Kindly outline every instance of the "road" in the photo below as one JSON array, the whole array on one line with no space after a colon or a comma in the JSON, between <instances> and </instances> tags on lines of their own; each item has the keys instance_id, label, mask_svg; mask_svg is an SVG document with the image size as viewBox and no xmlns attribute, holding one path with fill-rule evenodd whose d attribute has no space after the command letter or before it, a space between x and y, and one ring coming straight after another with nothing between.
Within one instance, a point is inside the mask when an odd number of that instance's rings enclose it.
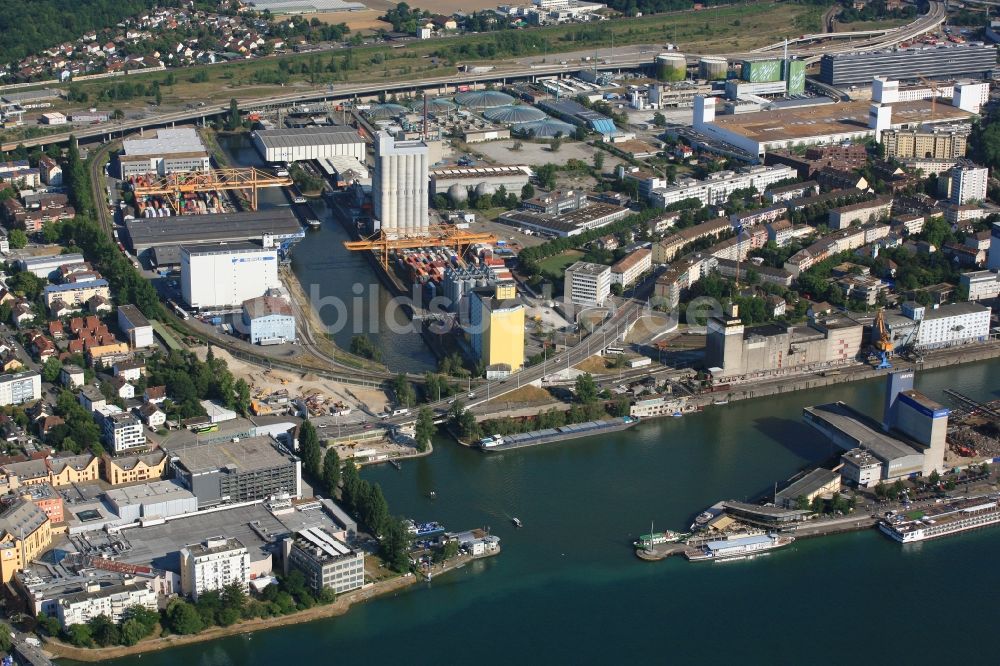
<instances>
[{"instance_id":1,"label":"road","mask_svg":"<svg viewBox=\"0 0 1000 666\"><path fill-rule=\"evenodd\" d=\"M267 107L379 94L491 82L504 82L510 79L521 79L576 71L581 67L608 69L632 68L651 63L657 45L639 45L600 50L587 54L596 58L593 62L563 60L557 63L540 63L532 58L517 61L510 66L482 74L464 73L415 81L387 82L335 85L279 95L239 101L240 110L249 111ZM31 147L66 142L72 134L79 139L109 137L114 134L147 128L196 121L227 112L228 104L212 104L201 107L125 121L111 125L77 128L69 132L21 140L0 145L0 150L9 151L20 145ZM807 58L807 62L818 60L822 55L888 47L910 40L939 26L947 18L944 3L931 1L928 13L905 25L872 39L846 43L828 42L806 47L789 48L789 55ZM735 59L757 55L764 51L783 48L783 41L749 53L713 54ZM687 54L690 59L698 59L699 54ZM563 53L562 58L573 57ZM821 33L814 37L827 37Z\"/></svg>"}]
</instances>

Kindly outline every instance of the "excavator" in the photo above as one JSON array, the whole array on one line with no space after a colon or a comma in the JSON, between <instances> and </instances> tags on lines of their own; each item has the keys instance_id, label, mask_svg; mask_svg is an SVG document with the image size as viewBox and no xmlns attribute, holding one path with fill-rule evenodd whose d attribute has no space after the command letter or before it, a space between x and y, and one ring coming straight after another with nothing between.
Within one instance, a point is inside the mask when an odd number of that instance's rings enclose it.
<instances>
[{"instance_id":1,"label":"excavator","mask_svg":"<svg viewBox=\"0 0 1000 666\"><path fill-rule=\"evenodd\" d=\"M892 365L889 361L889 357L893 350L893 344L890 333L885 323L884 308L880 308L877 313L875 320L873 324L874 333L877 337L873 345L878 355L880 361L875 369L891 369Z\"/></svg>"}]
</instances>

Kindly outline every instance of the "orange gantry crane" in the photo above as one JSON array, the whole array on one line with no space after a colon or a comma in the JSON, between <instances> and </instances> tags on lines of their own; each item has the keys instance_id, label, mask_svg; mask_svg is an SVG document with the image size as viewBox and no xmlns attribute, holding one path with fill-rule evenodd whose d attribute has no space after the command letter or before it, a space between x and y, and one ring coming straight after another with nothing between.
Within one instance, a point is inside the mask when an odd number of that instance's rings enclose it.
<instances>
[{"instance_id":1,"label":"orange gantry crane","mask_svg":"<svg viewBox=\"0 0 1000 666\"><path fill-rule=\"evenodd\" d=\"M473 232L444 225L430 225L426 234L391 237L381 231L367 238L357 241L344 241L344 248L353 251L375 251L383 268L388 272L390 251L398 249L432 247L446 247L453 248L458 256L462 257L471 245L479 243L490 244L497 242L497 236L484 232Z\"/></svg>"},{"instance_id":2,"label":"orange gantry crane","mask_svg":"<svg viewBox=\"0 0 1000 666\"><path fill-rule=\"evenodd\" d=\"M176 214L180 214L182 200L185 194L216 191L244 190L248 193L251 210L257 210L258 189L265 187L287 187L293 184L292 179L286 176L276 176L252 167L237 168L211 169L207 171L200 171L172 173L149 181L135 183L133 188L136 198L147 196L161 196L170 204Z\"/></svg>"}]
</instances>

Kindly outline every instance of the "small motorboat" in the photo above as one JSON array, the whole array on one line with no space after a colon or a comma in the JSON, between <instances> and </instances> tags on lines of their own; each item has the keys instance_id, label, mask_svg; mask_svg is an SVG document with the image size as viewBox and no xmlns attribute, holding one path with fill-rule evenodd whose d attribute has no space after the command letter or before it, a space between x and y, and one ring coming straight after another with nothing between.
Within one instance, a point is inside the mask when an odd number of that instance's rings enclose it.
<instances>
[{"instance_id":1,"label":"small motorboat","mask_svg":"<svg viewBox=\"0 0 1000 666\"><path fill-rule=\"evenodd\" d=\"M513 517L512 520L513 525L518 528L521 528L523 524L522 523L520 519L516 517Z\"/></svg>"}]
</instances>

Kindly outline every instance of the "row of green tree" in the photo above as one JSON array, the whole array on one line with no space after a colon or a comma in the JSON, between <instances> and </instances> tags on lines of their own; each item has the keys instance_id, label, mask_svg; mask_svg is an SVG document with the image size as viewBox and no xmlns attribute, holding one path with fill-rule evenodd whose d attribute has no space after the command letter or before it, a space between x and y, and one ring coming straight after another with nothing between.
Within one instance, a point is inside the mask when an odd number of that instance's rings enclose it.
<instances>
[{"instance_id":1,"label":"row of green tree","mask_svg":"<svg viewBox=\"0 0 1000 666\"><path fill-rule=\"evenodd\" d=\"M305 473L318 483L322 483L331 499L335 498L339 488L341 499L350 512L374 535L380 540L382 558L400 573L409 568L409 540L408 533L401 520L390 515L388 504L379 485L361 478L357 468L351 459L341 463L335 448L329 447L324 455L319 437L314 425L307 419L301 424L299 432L299 449Z\"/></svg>"}]
</instances>

